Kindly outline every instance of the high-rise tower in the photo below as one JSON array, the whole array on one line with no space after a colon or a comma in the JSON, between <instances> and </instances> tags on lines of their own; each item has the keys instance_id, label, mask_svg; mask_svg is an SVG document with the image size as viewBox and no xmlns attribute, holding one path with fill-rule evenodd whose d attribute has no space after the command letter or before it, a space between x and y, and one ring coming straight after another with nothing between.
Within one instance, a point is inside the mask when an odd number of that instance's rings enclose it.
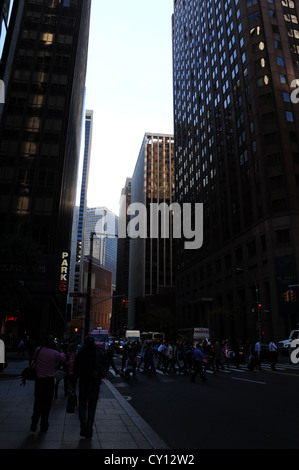
<instances>
[{"instance_id":1,"label":"high-rise tower","mask_svg":"<svg viewBox=\"0 0 299 470\"><path fill-rule=\"evenodd\" d=\"M145 133L132 178L131 189L131 203L141 203L146 211L146 232L145 236L130 239L129 284L129 301L128 328L145 328L147 323L146 312L146 303L150 304L150 299L155 297L155 308L162 307L162 298L174 285L174 257L172 231L169 232L169 237L162 238L160 229L155 237L151 237L150 213L150 205L155 204L159 205L165 203L169 208L174 199L174 162L173 158L174 148L174 140L172 135ZM161 328L160 324L154 327ZM139 223L139 228L144 223Z\"/></svg>"},{"instance_id":2,"label":"high-rise tower","mask_svg":"<svg viewBox=\"0 0 299 470\"><path fill-rule=\"evenodd\" d=\"M6 67L5 74L8 70L6 99L0 124L0 204L1 234L32 239L44 253L44 258L41 262L43 274L37 282L27 286L33 301L32 310L37 314L28 326L42 329L42 335L51 332L61 334L64 327L71 235L77 176L88 45L91 0L27 0L14 3L12 14L14 19L13 30L8 32L11 41L5 43ZM22 279L26 289L26 275Z\"/></svg>"},{"instance_id":3,"label":"high-rise tower","mask_svg":"<svg viewBox=\"0 0 299 470\"><path fill-rule=\"evenodd\" d=\"M73 223L72 248L71 271L69 287L70 291L77 294L83 292L83 258L86 216L87 208L87 196L89 176L89 172L91 157L93 123L93 111L86 109L84 119L83 159L82 166L79 170L78 180L80 180L80 187L76 188L79 192L79 200L75 203L79 205L75 209ZM69 297L69 302L72 306L72 318L76 318L82 316L82 298L74 296L76 297Z\"/></svg>"},{"instance_id":4,"label":"high-rise tower","mask_svg":"<svg viewBox=\"0 0 299 470\"><path fill-rule=\"evenodd\" d=\"M204 202L204 246L197 253L178 250L178 315L181 326L209 326L215 339L227 337L253 340L264 333L267 339L273 336L278 340L286 334L286 330L299 320L295 303L285 302L284 295L290 284L298 284L299 252L299 147L298 143L299 105L294 95L299 77L299 2L288 0L195 0L175 0L173 20L173 59L176 197L179 202Z\"/></svg>"}]
</instances>

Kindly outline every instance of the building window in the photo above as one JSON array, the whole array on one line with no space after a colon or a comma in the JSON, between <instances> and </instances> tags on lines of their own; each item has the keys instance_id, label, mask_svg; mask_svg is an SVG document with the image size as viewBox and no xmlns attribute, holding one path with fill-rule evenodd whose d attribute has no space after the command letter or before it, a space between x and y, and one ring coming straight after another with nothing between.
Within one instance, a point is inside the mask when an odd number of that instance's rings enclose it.
<instances>
[{"instance_id":1,"label":"building window","mask_svg":"<svg viewBox=\"0 0 299 470\"><path fill-rule=\"evenodd\" d=\"M276 232L276 236L277 244L280 245L284 245L289 244L290 240L290 236L289 229L283 229L281 230L277 230Z\"/></svg>"},{"instance_id":2,"label":"building window","mask_svg":"<svg viewBox=\"0 0 299 470\"><path fill-rule=\"evenodd\" d=\"M286 117L288 122L294 122L294 119L293 112L289 111L286 111Z\"/></svg>"}]
</instances>

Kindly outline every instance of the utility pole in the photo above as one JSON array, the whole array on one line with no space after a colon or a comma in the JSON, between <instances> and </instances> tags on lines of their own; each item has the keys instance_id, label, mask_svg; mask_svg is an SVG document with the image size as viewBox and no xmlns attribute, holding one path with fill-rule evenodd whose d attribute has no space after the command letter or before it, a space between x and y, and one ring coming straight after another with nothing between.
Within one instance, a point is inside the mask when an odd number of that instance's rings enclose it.
<instances>
[{"instance_id":1,"label":"utility pole","mask_svg":"<svg viewBox=\"0 0 299 470\"><path fill-rule=\"evenodd\" d=\"M255 277L247 268L242 267L238 267L237 266L236 271L245 271L252 279L255 285L256 301L257 316L258 328L258 333L259 341L261 341L261 307L259 295L259 291L257 281Z\"/></svg>"}]
</instances>

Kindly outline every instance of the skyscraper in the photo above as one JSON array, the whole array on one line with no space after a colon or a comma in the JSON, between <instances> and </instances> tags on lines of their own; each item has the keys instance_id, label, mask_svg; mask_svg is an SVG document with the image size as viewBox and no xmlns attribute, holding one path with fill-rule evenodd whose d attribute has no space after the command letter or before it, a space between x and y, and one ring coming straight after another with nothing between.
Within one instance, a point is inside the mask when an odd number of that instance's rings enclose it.
<instances>
[{"instance_id":1,"label":"skyscraper","mask_svg":"<svg viewBox=\"0 0 299 470\"><path fill-rule=\"evenodd\" d=\"M14 3L12 13L14 30L8 32L12 41L5 44L6 68L4 75L8 72L6 100L3 110L0 126L0 203L1 233L34 240L43 252L43 274L37 283L28 287L34 299L32 308L36 315L30 325L46 334L49 330L60 335L64 328L67 288L67 271L69 264L72 221L76 186L87 57L91 0L26 0Z\"/></svg>"},{"instance_id":2,"label":"skyscraper","mask_svg":"<svg viewBox=\"0 0 299 470\"><path fill-rule=\"evenodd\" d=\"M83 252L85 231L87 204L87 192L88 188L89 172L91 156L93 121L93 111L89 110L85 110L84 127L83 160L82 166L79 170L80 174L79 179L81 183L80 188L80 194L79 205L74 212L73 227L72 253L77 255L72 257L71 262L70 284L69 285L70 291L74 293L83 293ZM72 305L72 317L77 317L81 315L79 305L81 302L78 297L73 297L68 299Z\"/></svg>"},{"instance_id":3,"label":"skyscraper","mask_svg":"<svg viewBox=\"0 0 299 470\"><path fill-rule=\"evenodd\" d=\"M149 221L150 209L150 204L154 203L159 205L165 203L170 206L174 199L174 144L173 135L145 133L132 178L131 189L131 203L141 203L146 208L147 216L147 238L130 238L129 286L129 301L128 328L139 327L146 322L146 312L143 303L146 299L150 300L150 296L159 296L162 300L162 294L174 286L173 240L171 235L167 238L162 238L160 231L156 238L150 237L150 225Z\"/></svg>"},{"instance_id":4,"label":"skyscraper","mask_svg":"<svg viewBox=\"0 0 299 470\"><path fill-rule=\"evenodd\" d=\"M128 300L129 278L129 265L130 243L128 235L126 238L119 237L117 241L117 255L116 278L116 289L115 293L117 297L113 298L112 325L112 332L118 336L124 335L124 326L127 326L128 312L127 308L128 304L122 300ZM128 213L128 209L131 203L131 185L132 181L131 178L127 178L124 187L121 192L119 211L119 227L125 225L127 228L131 216Z\"/></svg>"},{"instance_id":5,"label":"skyscraper","mask_svg":"<svg viewBox=\"0 0 299 470\"><path fill-rule=\"evenodd\" d=\"M118 232L118 217L105 207L100 207L96 208L87 208L84 244L84 255L89 257L90 251L90 234L95 233L93 248L93 257L99 260L100 266L112 271L112 283L115 289L116 279L117 247L117 240L116 236Z\"/></svg>"},{"instance_id":6,"label":"skyscraper","mask_svg":"<svg viewBox=\"0 0 299 470\"><path fill-rule=\"evenodd\" d=\"M299 108L292 98L299 76L298 20L299 8L298 1L280 0L247 0L205 1L175 0L173 20L173 60L176 198L180 202L204 202L204 246L197 253L178 250L178 273L177 278L179 318L181 326L210 326L214 338L221 339L228 336L253 340L264 333L266 338L284 336L287 329L298 321L295 305L282 301L289 284L297 284L299 252L298 247L299 146L298 142Z\"/></svg>"}]
</instances>

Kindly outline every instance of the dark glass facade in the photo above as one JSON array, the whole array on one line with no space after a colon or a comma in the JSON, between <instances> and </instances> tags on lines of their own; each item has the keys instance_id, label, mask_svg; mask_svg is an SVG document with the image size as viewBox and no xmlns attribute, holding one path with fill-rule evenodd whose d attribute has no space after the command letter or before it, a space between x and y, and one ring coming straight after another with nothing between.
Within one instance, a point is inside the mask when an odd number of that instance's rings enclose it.
<instances>
[{"instance_id":1,"label":"dark glass facade","mask_svg":"<svg viewBox=\"0 0 299 470\"><path fill-rule=\"evenodd\" d=\"M60 276L62 253L70 252L72 224L76 185L87 58L90 12L90 0L29 0L22 2L15 2L12 14L16 20L11 36L11 47L5 45L9 74L7 85L6 101L3 111L0 126L0 204L1 234L11 234L33 240L44 253L43 268L44 276L30 290L37 303L34 307L39 316L34 319L35 329L39 323L43 332L62 332L66 313L66 290L61 291Z\"/></svg>"},{"instance_id":2,"label":"dark glass facade","mask_svg":"<svg viewBox=\"0 0 299 470\"><path fill-rule=\"evenodd\" d=\"M175 0L173 20L173 58L176 198L180 202L204 202L204 245L197 253L184 251L182 246L178 247L177 303L180 327L210 327L214 338L220 340L226 337L243 340L253 340L260 334L267 338L281 339L299 321L296 305L281 301L289 284L297 284L299 256L298 247L299 148L298 143L299 107L291 99L299 74L299 46L299 1L275 0L246 0L206 1Z\"/></svg>"}]
</instances>

